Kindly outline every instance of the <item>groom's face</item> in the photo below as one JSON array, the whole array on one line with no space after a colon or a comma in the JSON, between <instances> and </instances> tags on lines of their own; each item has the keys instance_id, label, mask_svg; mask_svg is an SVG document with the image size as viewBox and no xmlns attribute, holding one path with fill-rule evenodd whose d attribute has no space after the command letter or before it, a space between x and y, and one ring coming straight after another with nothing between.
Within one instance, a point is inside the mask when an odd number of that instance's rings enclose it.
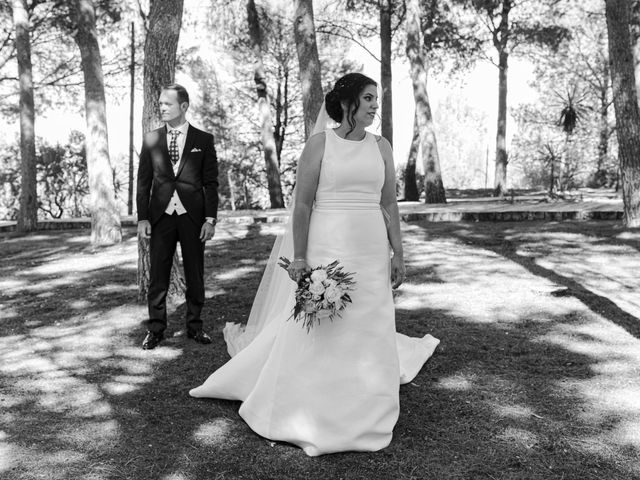
<instances>
[{"instance_id":1,"label":"groom's face","mask_svg":"<svg viewBox=\"0 0 640 480\"><path fill-rule=\"evenodd\" d=\"M160 95L159 100L159 106L162 122L169 123L178 120L184 120L185 115L188 107L188 103L184 102L180 105L178 98L178 93L174 90L163 90Z\"/></svg>"}]
</instances>

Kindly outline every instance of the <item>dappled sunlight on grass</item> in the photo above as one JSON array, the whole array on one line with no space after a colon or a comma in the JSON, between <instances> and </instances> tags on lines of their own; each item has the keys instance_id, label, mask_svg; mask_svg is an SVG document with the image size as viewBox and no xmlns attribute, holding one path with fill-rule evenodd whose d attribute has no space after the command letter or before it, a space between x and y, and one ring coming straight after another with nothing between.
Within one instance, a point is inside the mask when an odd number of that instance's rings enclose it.
<instances>
[{"instance_id":1,"label":"dappled sunlight on grass","mask_svg":"<svg viewBox=\"0 0 640 480\"><path fill-rule=\"evenodd\" d=\"M101 385L105 392L112 396L122 395L131 393L140 388L140 384L148 383L148 379L142 382L124 382L122 381L106 382Z\"/></svg>"},{"instance_id":2,"label":"dappled sunlight on grass","mask_svg":"<svg viewBox=\"0 0 640 480\"><path fill-rule=\"evenodd\" d=\"M82 317L89 322L51 325L32 329L28 334L0 337L0 371L5 377L13 379L14 385L37 400L39 406L51 412L66 412L70 409L74 410L75 414L84 416L105 415L110 413L110 407L99 384L83 379L105 361L109 363L115 358L122 360L122 355L135 359L141 358L140 349L129 350L125 347L117 348L110 348L114 338L121 336L121 332L129 330L135 323L131 322L132 309L117 308L107 312L96 313ZM156 354L165 358L172 358L176 356L169 348ZM113 385L121 375L117 375L114 379L105 383ZM142 382L135 382L135 388ZM123 362L119 361L119 366L123 367ZM149 373L147 367L143 373ZM126 372L133 375L138 372Z\"/></svg>"},{"instance_id":3,"label":"dappled sunlight on grass","mask_svg":"<svg viewBox=\"0 0 640 480\"><path fill-rule=\"evenodd\" d=\"M574 232L541 231L524 234L507 235L507 239L520 242L520 247L515 251L520 255L524 249L529 257L534 257L537 264L559 275L566 276L576 280L585 288L594 293L609 298L630 314L640 318L640 277L636 272L640 271L640 258L637 245L603 243L597 236ZM639 234L631 232L623 232L616 236L622 240L638 240Z\"/></svg>"},{"instance_id":4,"label":"dappled sunlight on grass","mask_svg":"<svg viewBox=\"0 0 640 480\"><path fill-rule=\"evenodd\" d=\"M79 234L75 236L66 239L64 243L77 244L81 244L85 245L89 243L90 241L90 234L88 233L85 235ZM134 238L130 238L128 241L132 241L133 239ZM124 242L126 242L127 241L125 238Z\"/></svg>"},{"instance_id":5,"label":"dappled sunlight on grass","mask_svg":"<svg viewBox=\"0 0 640 480\"><path fill-rule=\"evenodd\" d=\"M397 307L407 309L433 308L447 311L456 316L470 321L487 322L516 322L528 318L545 319L568 312L564 302L555 302L548 294L558 287L554 282L534 277L523 267L489 250L466 245L455 239L438 237L429 239L426 250L423 246L420 255L407 255L407 281L400 289L397 295ZM406 250L410 252L413 245L420 246L421 234L420 230L413 229L408 237ZM417 272L424 272L426 268L431 274L426 276ZM459 289L464 284L464 290ZM454 283L457 288L452 289Z\"/></svg>"},{"instance_id":6,"label":"dappled sunlight on grass","mask_svg":"<svg viewBox=\"0 0 640 480\"><path fill-rule=\"evenodd\" d=\"M41 451L35 448L29 448L25 454L15 449L18 456L14 457L15 463L23 463L27 465L32 465L38 475L30 478L61 478L61 476L67 474L67 466L76 463L80 463L89 460L86 455L80 453L72 449L65 449L50 453Z\"/></svg>"},{"instance_id":7,"label":"dappled sunlight on grass","mask_svg":"<svg viewBox=\"0 0 640 480\"><path fill-rule=\"evenodd\" d=\"M0 304L0 320L9 320L18 317L18 313L16 309L12 307L7 306L1 303Z\"/></svg>"},{"instance_id":8,"label":"dappled sunlight on grass","mask_svg":"<svg viewBox=\"0 0 640 480\"><path fill-rule=\"evenodd\" d=\"M1 431L0 434L3 438L0 438L0 473L5 472L9 470L13 467L14 459L18 456L14 446L5 441L6 436Z\"/></svg>"},{"instance_id":9,"label":"dappled sunlight on grass","mask_svg":"<svg viewBox=\"0 0 640 480\"><path fill-rule=\"evenodd\" d=\"M206 301L203 316L214 343L203 347L186 338L184 327L185 305L172 305L166 338L155 351L141 350L147 306L136 303L136 238L132 228L122 245L91 249L87 232L61 232L10 239L1 248L0 363L0 477L21 480L34 478L94 480L256 478L306 478L504 478L594 480L626 480L638 475L638 386L640 345L628 325L617 322L624 313L590 291L601 284L620 306L621 293L636 287L637 280L621 270L635 261L637 236L601 229L592 233L529 225L403 225L408 279L396 293L398 331L415 336L430 333L442 341L415 381L401 387L401 415L390 447L374 454L339 454L312 460L291 445L269 442L253 433L237 414L239 402L193 400L187 392L228 359L220 330L226 321L245 320L275 235L283 229L279 224L231 225L221 224L205 252Z\"/></svg>"},{"instance_id":10,"label":"dappled sunlight on grass","mask_svg":"<svg viewBox=\"0 0 640 480\"><path fill-rule=\"evenodd\" d=\"M161 480L190 480L190 477L186 475L179 473L171 473L173 474L164 475Z\"/></svg>"},{"instance_id":11,"label":"dappled sunlight on grass","mask_svg":"<svg viewBox=\"0 0 640 480\"><path fill-rule=\"evenodd\" d=\"M417 255L411 255L407 260L408 272L411 276L412 271L417 271L425 267L435 268L438 278L445 278L449 281L454 281L462 283L474 283L481 274L485 284L491 286L497 276L510 275L517 276L516 268L508 262L494 262L501 257L493 252L462 244L454 239L440 239L430 239L428 251ZM417 236L407 237L405 249L410 249L414 244L419 248L424 240Z\"/></svg>"},{"instance_id":12,"label":"dappled sunlight on grass","mask_svg":"<svg viewBox=\"0 0 640 480\"><path fill-rule=\"evenodd\" d=\"M90 453L82 454L90 443L92 448L113 448L121 439L123 425L119 419L117 399L138 392L154 381L154 365L174 360L182 354L180 350L166 345L147 355L137 346L127 345L126 336L144 315L142 308L127 306L70 318L63 322L31 329L23 334L0 337L0 374L11 383L14 394L3 398L2 405L13 410L26 412L12 418L2 418L2 424L24 424L24 428L41 423L43 418L49 419L51 427L46 433L30 428L27 438L34 438L33 444L25 448L23 433L20 447L10 445L15 461L9 467L30 471L37 458L37 469L47 478L81 478L75 466L95 461ZM47 441L42 444L34 441L36 437ZM54 451L49 449L54 445L59 445Z\"/></svg>"},{"instance_id":13,"label":"dappled sunlight on grass","mask_svg":"<svg viewBox=\"0 0 640 480\"><path fill-rule=\"evenodd\" d=\"M634 241L640 243L640 229L636 229L632 230L629 230L620 232L619 234L615 236L615 238L621 240Z\"/></svg>"},{"instance_id":14,"label":"dappled sunlight on grass","mask_svg":"<svg viewBox=\"0 0 640 480\"><path fill-rule=\"evenodd\" d=\"M11 288L5 290L7 294L27 293L32 294L37 294L41 298L46 298L53 294L52 290L60 288L67 288L76 285L83 280L83 276L79 275L68 274L62 277L54 278L56 277L50 276L46 281L34 282L27 278Z\"/></svg>"},{"instance_id":15,"label":"dappled sunlight on grass","mask_svg":"<svg viewBox=\"0 0 640 480\"><path fill-rule=\"evenodd\" d=\"M229 270L222 273L212 276L217 280L227 281L231 280L235 280L243 278L249 274L261 273L263 269L259 267L255 266L244 266Z\"/></svg>"},{"instance_id":16,"label":"dappled sunlight on grass","mask_svg":"<svg viewBox=\"0 0 640 480\"><path fill-rule=\"evenodd\" d=\"M200 444L213 447L221 445L229 441L229 435L233 427L233 422L228 418L218 418L214 420L201 425L194 431L193 436L196 441Z\"/></svg>"},{"instance_id":17,"label":"dappled sunlight on grass","mask_svg":"<svg viewBox=\"0 0 640 480\"><path fill-rule=\"evenodd\" d=\"M205 278L205 282L210 284L206 288L205 292L205 296L207 299L226 295L228 293L226 289L216 286L215 281L216 276L213 274Z\"/></svg>"},{"instance_id":18,"label":"dappled sunlight on grass","mask_svg":"<svg viewBox=\"0 0 640 480\"><path fill-rule=\"evenodd\" d=\"M120 293L124 291L130 291L133 295L137 295L138 289L138 285L136 284L125 285L121 284L109 284L101 286L95 288L94 291L98 293Z\"/></svg>"},{"instance_id":19,"label":"dappled sunlight on grass","mask_svg":"<svg viewBox=\"0 0 640 480\"><path fill-rule=\"evenodd\" d=\"M90 305L90 302L86 300L74 300L76 301L72 301L68 304L71 309L78 310L83 310L87 309Z\"/></svg>"},{"instance_id":20,"label":"dappled sunlight on grass","mask_svg":"<svg viewBox=\"0 0 640 480\"><path fill-rule=\"evenodd\" d=\"M530 431L525 429L512 427L511 426L506 428L502 433L497 437L507 442L512 443L512 442L517 446L526 448L530 448L534 446L540 442L537 435Z\"/></svg>"},{"instance_id":21,"label":"dappled sunlight on grass","mask_svg":"<svg viewBox=\"0 0 640 480\"><path fill-rule=\"evenodd\" d=\"M0 465L0 477L5 469L20 479L33 478L31 472L50 479L162 478L167 466L166 460L138 461L147 454L186 459L186 463L176 460L177 470L190 468L187 456L180 457L165 440L170 437L182 446L197 431L202 447L209 448L217 442L220 451L235 442L232 421L203 423L202 418L210 418L211 405L196 405L187 393L210 369L211 355L225 356L223 348L198 345L183 334L185 305L169 305L169 329L163 343L153 351L144 351L140 347L144 331L142 324L147 315L146 305L137 303L137 241L133 233L120 245L92 248L88 244L89 237L71 232L55 232L48 235L21 237L3 243L0 266L2 283L0 354L0 430L4 435L0 442L0 455L7 453L12 460ZM239 318L248 313L247 289L239 290L240 297L232 302L228 292L240 285L247 287L247 276L255 283L259 278L264 258L248 259L244 250L220 243L207 245L207 298L225 296L225 304L207 303L204 314L210 332L216 318L231 314ZM223 226L219 231L220 236L247 242L245 228L229 234ZM255 231L254 242L266 245L272 242ZM137 473L126 466L130 461ZM198 411L198 418L190 419Z\"/></svg>"},{"instance_id":22,"label":"dappled sunlight on grass","mask_svg":"<svg viewBox=\"0 0 640 480\"><path fill-rule=\"evenodd\" d=\"M561 478L557 471L566 464L562 457L582 458L567 478L640 478L640 312L638 308L640 285L640 258L636 235L612 234L599 225L592 234L578 231L586 225L526 225L511 229L494 225L424 225L407 228L409 240L405 249L409 277L395 297L399 312L434 312L431 317L441 330L450 331L449 324L466 325L467 334L454 338L434 332L442 341L434 361L443 353L451 362L471 354L474 361L435 380L432 385L444 392L463 395L466 403L496 418L495 431L490 440L508 444L518 462L508 463L507 468L536 468L529 457L542 453L540 468L547 469L552 478ZM595 473L608 461L627 472L619 477ZM612 237L626 241L618 244Z\"/></svg>"},{"instance_id":23,"label":"dappled sunlight on grass","mask_svg":"<svg viewBox=\"0 0 640 480\"><path fill-rule=\"evenodd\" d=\"M28 284L28 282L23 280L10 279L6 279L4 280L0 280L0 289L3 291L10 291L13 289L18 289L23 287Z\"/></svg>"},{"instance_id":24,"label":"dappled sunlight on grass","mask_svg":"<svg viewBox=\"0 0 640 480\"><path fill-rule=\"evenodd\" d=\"M558 295L575 297L609 318L616 315L621 323L633 333L640 334L640 294L640 277L635 272L640 271L640 243L636 231L621 231L618 224L604 222L585 224L567 222L562 224L545 223L520 225L516 228L510 228L506 225L498 228L490 224L476 224L472 226L453 226L450 236L437 235L437 227L428 226L426 234L430 241L436 240L446 246L446 242L461 243L467 246L466 251L479 250L499 254L556 287ZM474 273L481 275L482 271L470 268ZM455 255L455 251L450 251L450 255ZM494 265L486 261L484 265ZM468 262L469 268L474 264ZM457 256L468 256L464 253Z\"/></svg>"},{"instance_id":25,"label":"dappled sunlight on grass","mask_svg":"<svg viewBox=\"0 0 640 480\"><path fill-rule=\"evenodd\" d=\"M489 285L485 276L473 274L471 266L467 272L470 280L463 292L459 288L451 289L451 283L430 284L414 283L411 279L401 287L396 297L396 306L401 309L416 310L427 308L443 310L468 322L495 323L519 323L526 320L535 321L547 321L555 316L567 314L573 310L572 306L556 300L546 293L551 288L545 283L532 285L531 280L511 279L507 282L497 281ZM448 280L449 276L438 267L434 269L444 279ZM518 298L517 303L512 300Z\"/></svg>"},{"instance_id":26,"label":"dappled sunlight on grass","mask_svg":"<svg viewBox=\"0 0 640 480\"><path fill-rule=\"evenodd\" d=\"M621 327L613 326L599 320L578 325L558 325L539 340L562 346L566 349L592 358L593 362L590 368L593 374L590 378L558 383L557 387L578 396L582 399L584 407L579 415L583 420L596 426L612 422L606 432L599 432L599 442L632 446L640 454L640 387L638 380L640 376L640 340L632 336Z\"/></svg>"},{"instance_id":27,"label":"dappled sunlight on grass","mask_svg":"<svg viewBox=\"0 0 640 480\"><path fill-rule=\"evenodd\" d=\"M530 407L523 405L519 405L512 404L508 405L494 405L494 412L499 416L503 418L508 418L514 420L528 420L535 415L533 411Z\"/></svg>"},{"instance_id":28,"label":"dappled sunlight on grass","mask_svg":"<svg viewBox=\"0 0 640 480\"><path fill-rule=\"evenodd\" d=\"M91 253L78 254L71 258L65 255L55 256L59 258L50 259L47 263L19 273L20 276L43 275L60 274L82 272L90 272L105 268L113 268L122 266L126 267L130 266L135 259L134 253L131 248L124 248L124 246L112 248L108 255Z\"/></svg>"},{"instance_id":29,"label":"dappled sunlight on grass","mask_svg":"<svg viewBox=\"0 0 640 480\"><path fill-rule=\"evenodd\" d=\"M448 390L460 391L469 390L473 387L472 379L466 378L459 374L457 375L441 378L436 382L436 387L441 388Z\"/></svg>"}]
</instances>

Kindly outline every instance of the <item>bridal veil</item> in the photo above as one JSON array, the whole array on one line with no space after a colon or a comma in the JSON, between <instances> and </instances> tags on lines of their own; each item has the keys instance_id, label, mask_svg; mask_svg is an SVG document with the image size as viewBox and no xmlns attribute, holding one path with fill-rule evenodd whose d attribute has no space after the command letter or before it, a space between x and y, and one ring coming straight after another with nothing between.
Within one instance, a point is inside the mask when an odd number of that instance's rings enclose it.
<instances>
[{"instance_id":1,"label":"bridal veil","mask_svg":"<svg viewBox=\"0 0 640 480\"><path fill-rule=\"evenodd\" d=\"M295 188L289 208L289 216L284 231L276 237L252 306L246 326L239 323L227 322L223 330L223 334L227 347L228 353L233 357L250 343L265 327L270 321L280 318L287 318L291 315L290 302L283 301L287 295L293 295L292 282L287 272L277 264L280 257L293 258L293 226L292 215L295 203ZM329 116L323 101L311 135L317 134L337 125Z\"/></svg>"}]
</instances>

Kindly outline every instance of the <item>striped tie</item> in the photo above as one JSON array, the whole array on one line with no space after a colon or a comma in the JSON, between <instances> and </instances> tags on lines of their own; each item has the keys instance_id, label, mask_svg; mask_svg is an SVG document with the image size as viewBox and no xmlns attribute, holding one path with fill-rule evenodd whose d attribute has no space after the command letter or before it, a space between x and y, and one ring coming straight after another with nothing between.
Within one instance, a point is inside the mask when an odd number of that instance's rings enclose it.
<instances>
[{"instance_id":1,"label":"striped tie","mask_svg":"<svg viewBox=\"0 0 640 480\"><path fill-rule=\"evenodd\" d=\"M169 148L169 152L171 161L174 166L179 160L179 151L177 141L178 136L181 132L177 130L170 131L171 138Z\"/></svg>"}]
</instances>

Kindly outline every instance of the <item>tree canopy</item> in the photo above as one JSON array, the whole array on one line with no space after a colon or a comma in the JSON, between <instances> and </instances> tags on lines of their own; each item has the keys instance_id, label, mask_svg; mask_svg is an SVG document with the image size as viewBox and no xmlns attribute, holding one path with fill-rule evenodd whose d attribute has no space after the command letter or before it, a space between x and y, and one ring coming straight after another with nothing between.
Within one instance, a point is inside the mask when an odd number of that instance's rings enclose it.
<instances>
[{"instance_id":1,"label":"tree canopy","mask_svg":"<svg viewBox=\"0 0 640 480\"><path fill-rule=\"evenodd\" d=\"M540 188L557 194L568 188L583 186L621 188L616 122L605 11L602 1L456 0L418 2L420 35L408 36L410 1L331 0L290 2L270 0L214 0L182 3L174 78L191 92L190 121L214 133L219 154L221 208L238 209L287 205L294 183L296 166L318 100L342 73L360 70L377 80L394 107L384 110L373 128L392 137L399 172L412 160L414 176L399 175L399 182L415 182L413 197L429 200L425 187L442 184L444 188ZM82 169L77 162L67 167L70 157L90 166L89 148L77 149L78 131L85 130L86 78L76 42L79 25L69 3L61 0L25 0L32 70L37 206L38 219L87 214L89 192L69 185ZM109 162L110 166L116 210L126 214L128 191L128 120L131 49L135 54L133 129L136 149L152 112L143 112L144 46L149 37L150 2L94 1L95 25L104 84ZM24 107L19 103L18 45L13 7L4 1L0 7L0 112L7 125L15 125ZM0 137L2 148L0 217L13 220L20 216L21 168L17 158L20 133L18 128L5 131ZM426 127L437 140L438 172L429 182L422 182L426 166L409 158L418 151L409 147L414 135L414 110L432 119L415 123L420 134ZM630 40L637 57L640 8L635 1L629 10ZM409 68L421 51L424 70ZM260 84L256 84L257 40L259 38ZM314 61L313 39L318 61L310 71L304 58ZM301 12L313 22L301 29ZM255 17L247 17L247 4L255 5ZM419 50L406 45L417 38L422 44ZM418 98L411 91L428 83ZM485 67L492 64L498 67L497 76ZM393 129L385 126L393 114ZM250 34L257 25L260 37ZM265 148L272 149L266 162Z\"/></svg>"}]
</instances>

